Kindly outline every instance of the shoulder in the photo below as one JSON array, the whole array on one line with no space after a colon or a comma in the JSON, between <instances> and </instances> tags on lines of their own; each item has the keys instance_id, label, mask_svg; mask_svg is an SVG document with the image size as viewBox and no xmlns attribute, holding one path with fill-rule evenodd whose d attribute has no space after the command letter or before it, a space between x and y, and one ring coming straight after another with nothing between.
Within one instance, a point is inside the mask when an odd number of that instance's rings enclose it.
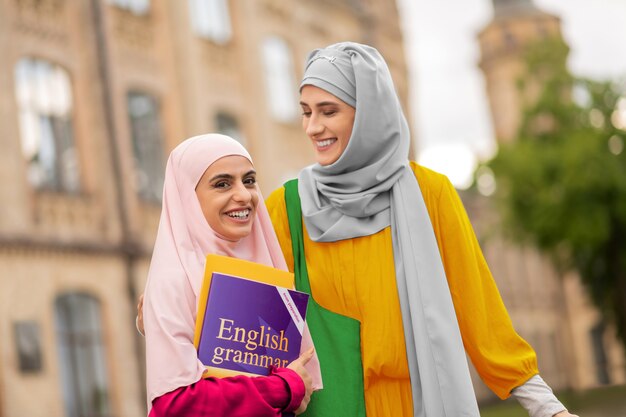
<instances>
[{"instance_id":1,"label":"shoulder","mask_svg":"<svg viewBox=\"0 0 626 417\"><path fill-rule=\"evenodd\" d=\"M418 182L423 195L426 200L430 200L432 198L438 198L441 194L443 192L454 188L449 180L445 175L425 167L413 161L410 161L410 167L414 174Z\"/></svg>"},{"instance_id":2,"label":"shoulder","mask_svg":"<svg viewBox=\"0 0 626 417\"><path fill-rule=\"evenodd\" d=\"M427 209L431 218L433 225L436 229L451 221L464 223L469 221L465 212L465 209L457 191L449 179L445 175L422 166L414 162L410 162L410 166L415 175Z\"/></svg>"},{"instance_id":3,"label":"shoulder","mask_svg":"<svg viewBox=\"0 0 626 417\"><path fill-rule=\"evenodd\" d=\"M285 189L284 186L272 192L266 200L266 204L272 223L275 232L290 271L293 271L293 257L291 243L291 237L285 199Z\"/></svg>"},{"instance_id":4,"label":"shoulder","mask_svg":"<svg viewBox=\"0 0 626 417\"><path fill-rule=\"evenodd\" d=\"M285 233L288 233L288 221L286 204L285 199L285 189L283 185L270 194L265 201L267 209L269 214L275 231L280 240Z\"/></svg>"},{"instance_id":5,"label":"shoulder","mask_svg":"<svg viewBox=\"0 0 626 417\"><path fill-rule=\"evenodd\" d=\"M271 192L265 201L267 207L270 212L277 210L281 208L285 209L285 202L284 198L285 192L285 188L282 186Z\"/></svg>"}]
</instances>

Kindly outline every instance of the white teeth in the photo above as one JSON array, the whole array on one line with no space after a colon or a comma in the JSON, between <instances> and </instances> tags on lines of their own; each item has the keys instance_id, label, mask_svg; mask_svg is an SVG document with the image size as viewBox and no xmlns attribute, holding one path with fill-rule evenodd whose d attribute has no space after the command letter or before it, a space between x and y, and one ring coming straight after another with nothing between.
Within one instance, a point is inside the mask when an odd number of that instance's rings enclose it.
<instances>
[{"instance_id":1,"label":"white teeth","mask_svg":"<svg viewBox=\"0 0 626 417\"><path fill-rule=\"evenodd\" d=\"M236 211L228 213L226 214L230 217L237 218L245 218L249 216L251 210L247 209L246 210Z\"/></svg>"},{"instance_id":2,"label":"white teeth","mask_svg":"<svg viewBox=\"0 0 626 417\"><path fill-rule=\"evenodd\" d=\"M336 139L332 138L334 139L329 139L321 141L317 141L316 144L317 147L320 148L326 147L330 145L336 141L338 139Z\"/></svg>"}]
</instances>

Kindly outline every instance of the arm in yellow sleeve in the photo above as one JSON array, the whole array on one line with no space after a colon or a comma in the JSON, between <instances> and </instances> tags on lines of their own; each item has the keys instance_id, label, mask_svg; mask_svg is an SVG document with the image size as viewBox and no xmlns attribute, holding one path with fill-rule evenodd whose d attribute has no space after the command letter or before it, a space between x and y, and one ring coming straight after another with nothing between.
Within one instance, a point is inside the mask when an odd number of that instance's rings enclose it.
<instances>
[{"instance_id":1,"label":"arm in yellow sleeve","mask_svg":"<svg viewBox=\"0 0 626 417\"><path fill-rule=\"evenodd\" d=\"M446 177L415 165L414 168L423 193L438 243L466 351L479 374L488 387L502 399L507 398L513 389L523 384L534 375L538 374L536 355L531 346L516 333L479 245L473 229L457 192Z\"/></svg>"}]
</instances>

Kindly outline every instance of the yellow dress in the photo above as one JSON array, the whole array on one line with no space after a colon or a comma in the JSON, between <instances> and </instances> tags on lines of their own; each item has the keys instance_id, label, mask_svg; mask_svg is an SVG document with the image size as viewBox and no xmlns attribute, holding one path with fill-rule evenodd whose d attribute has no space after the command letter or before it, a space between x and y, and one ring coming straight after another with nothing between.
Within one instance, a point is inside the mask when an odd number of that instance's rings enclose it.
<instances>
[{"instance_id":1,"label":"yellow dress","mask_svg":"<svg viewBox=\"0 0 626 417\"><path fill-rule=\"evenodd\" d=\"M304 246L312 294L318 303L329 310L359 320L361 324L362 357L367 417L384 416L409 416L413 414L411 390L400 307L395 278L391 233L389 227L373 235L328 243L311 242L305 230ZM481 251L461 201L447 177L411 162L421 188L439 246L465 349L484 382L501 398L507 398L511 390L538 373L535 352L515 331ZM289 268L293 271L293 257L283 187L270 194L266 203Z\"/></svg>"}]
</instances>

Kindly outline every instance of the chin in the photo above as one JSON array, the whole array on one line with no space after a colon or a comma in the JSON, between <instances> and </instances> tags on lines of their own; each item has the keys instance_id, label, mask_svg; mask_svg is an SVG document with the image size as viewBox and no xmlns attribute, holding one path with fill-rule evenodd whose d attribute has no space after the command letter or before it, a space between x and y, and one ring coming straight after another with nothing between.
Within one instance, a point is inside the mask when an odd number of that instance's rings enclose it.
<instances>
[{"instance_id":1,"label":"chin","mask_svg":"<svg viewBox=\"0 0 626 417\"><path fill-rule=\"evenodd\" d=\"M244 230L234 231L229 234L229 240L236 241L240 240L249 236L252 230L250 229L243 231Z\"/></svg>"},{"instance_id":2,"label":"chin","mask_svg":"<svg viewBox=\"0 0 626 417\"><path fill-rule=\"evenodd\" d=\"M317 156L316 161L319 165L324 166L330 165L334 163L339 158L337 157L336 157L324 155L322 156Z\"/></svg>"},{"instance_id":3,"label":"chin","mask_svg":"<svg viewBox=\"0 0 626 417\"><path fill-rule=\"evenodd\" d=\"M334 160L319 160L317 161L319 165L323 166L327 166L332 165L335 161L336 163L336 159L332 159Z\"/></svg>"}]
</instances>

